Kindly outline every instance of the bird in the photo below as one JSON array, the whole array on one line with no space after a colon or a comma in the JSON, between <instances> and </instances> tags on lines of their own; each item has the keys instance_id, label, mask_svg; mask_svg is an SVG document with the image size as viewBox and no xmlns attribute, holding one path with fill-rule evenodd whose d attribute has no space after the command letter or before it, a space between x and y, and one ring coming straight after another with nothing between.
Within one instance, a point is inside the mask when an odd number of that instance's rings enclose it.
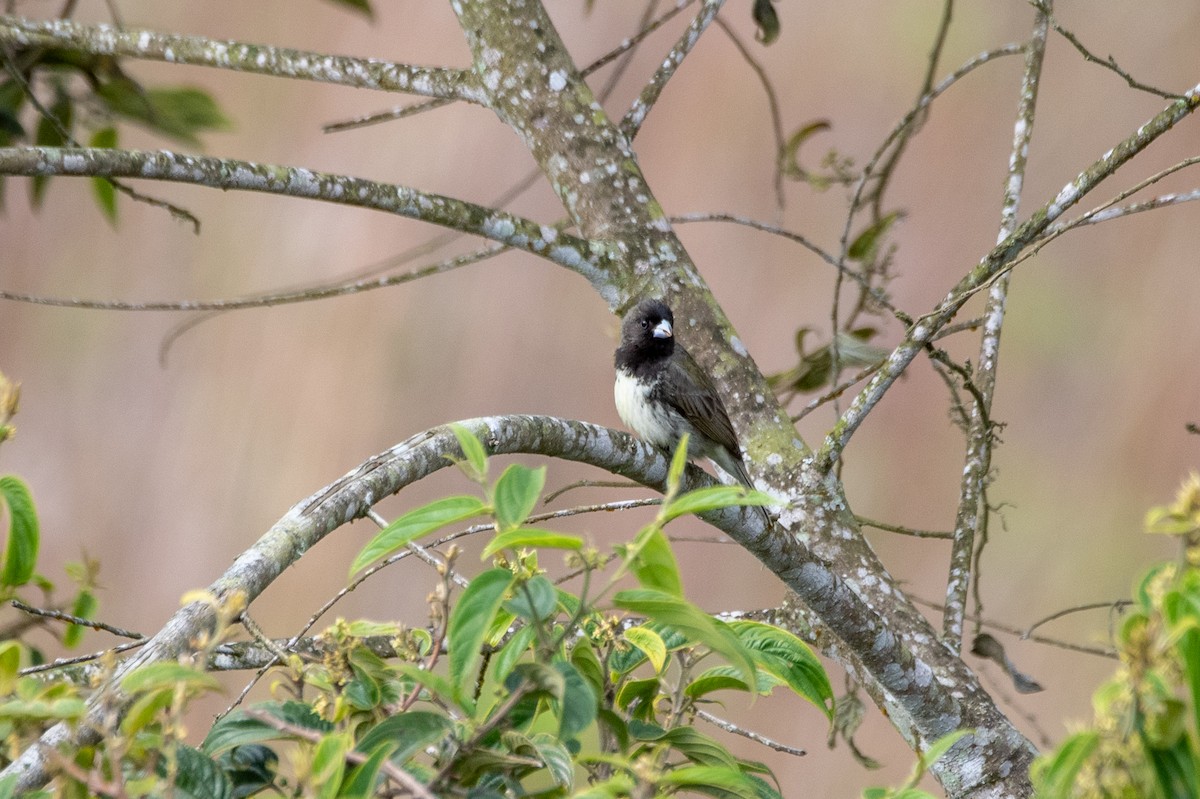
<instances>
[{"instance_id":1,"label":"bird","mask_svg":"<svg viewBox=\"0 0 1200 799\"><path fill-rule=\"evenodd\" d=\"M710 378L675 337L673 311L660 299L646 299L628 312L622 324L621 342L614 355L615 371L614 399L619 416L639 437L670 457L683 435L689 434L688 457L706 457L728 475L750 489L754 487L745 466L729 416ZM763 518L768 521L765 510L761 509Z\"/></svg>"}]
</instances>

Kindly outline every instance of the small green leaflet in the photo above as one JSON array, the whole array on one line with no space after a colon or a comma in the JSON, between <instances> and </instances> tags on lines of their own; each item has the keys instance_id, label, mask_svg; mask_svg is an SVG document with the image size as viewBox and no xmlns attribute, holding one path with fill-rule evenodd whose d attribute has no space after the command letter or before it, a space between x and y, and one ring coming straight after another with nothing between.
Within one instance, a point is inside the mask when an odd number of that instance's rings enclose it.
<instances>
[{"instance_id":1,"label":"small green leaflet","mask_svg":"<svg viewBox=\"0 0 1200 799\"><path fill-rule=\"evenodd\" d=\"M506 468L497 481L493 493L494 513L501 532L508 532L524 523L535 506L545 483L546 471L545 466L532 469L516 463Z\"/></svg>"},{"instance_id":2,"label":"small green leaflet","mask_svg":"<svg viewBox=\"0 0 1200 799\"><path fill-rule=\"evenodd\" d=\"M39 546L39 526L32 497L25 483L15 476L0 476L0 502L7 511L9 521L4 553L3 569L0 573L0 584L13 587L23 585L33 577Z\"/></svg>"},{"instance_id":3,"label":"small green leaflet","mask_svg":"<svg viewBox=\"0 0 1200 799\"><path fill-rule=\"evenodd\" d=\"M355 559L350 570L350 576L393 553L410 542L447 524L480 515L486 512L487 508L479 498L467 495L458 495L444 498L410 511L394 521L378 534L363 548Z\"/></svg>"},{"instance_id":4,"label":"small green leaflet","mask_svg":"<svg viewBox=\"0 0 1200 799\"><path fill-rule=\"evenodd\" d=\"M449 660L451 681L463 696L469 696L475 680L475 671L481 656L480 649L493 618L499 610L506 593L514 581L514 575L506 569L496 568L484 572L473 579L464 591L451 613L447 629L447 636L450 647Z\"/></svg>"}]
</instances>

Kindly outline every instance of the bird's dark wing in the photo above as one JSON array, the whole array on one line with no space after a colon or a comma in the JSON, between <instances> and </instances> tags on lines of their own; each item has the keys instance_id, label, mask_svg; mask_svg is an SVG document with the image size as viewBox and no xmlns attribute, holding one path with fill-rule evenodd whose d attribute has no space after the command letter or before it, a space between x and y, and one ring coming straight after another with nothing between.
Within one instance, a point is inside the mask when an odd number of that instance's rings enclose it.
<instances>
[{"instance_id":1,"label":"bird's dark wing","mask_svg":"<svg viewBox=\"0 0 1200 799\"><path fill-rule=\"evenodd\" d=\"M665 397L698 432L714 442L724 447L736 458L739 449L732 425L714 386L707 374L682 347L677 344L663 380L671 385L664 387Z\"/></svg>"}]
</instances>

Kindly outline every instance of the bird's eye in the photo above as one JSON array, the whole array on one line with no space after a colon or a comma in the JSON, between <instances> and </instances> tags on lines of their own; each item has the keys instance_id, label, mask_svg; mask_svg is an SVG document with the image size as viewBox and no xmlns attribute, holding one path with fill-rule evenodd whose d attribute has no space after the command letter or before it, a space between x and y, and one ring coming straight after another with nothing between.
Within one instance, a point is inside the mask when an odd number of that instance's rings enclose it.
<instances>
[{"instance_id":1,"label":"bird's eye","mask_svg":"<svg viewBox=\"0 0 1200 799\"><path fill-rule=\"evenodd\" d=\"M644 319L640 321L640 324L643 329L648 328L649 324L648 320Z\"/></svg>"}]
</instances>

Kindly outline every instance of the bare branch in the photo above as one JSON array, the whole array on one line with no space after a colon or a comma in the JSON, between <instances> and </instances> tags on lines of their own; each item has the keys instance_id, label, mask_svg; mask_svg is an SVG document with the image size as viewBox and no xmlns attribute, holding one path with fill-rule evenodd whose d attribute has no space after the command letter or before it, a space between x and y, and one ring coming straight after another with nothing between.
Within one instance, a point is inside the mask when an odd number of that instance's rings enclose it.
<instances>
[{"instance_id":1,"label":"bare branch","mask_svg":"<svg viewBox=\"0 0 1200 799\"><path fill-rule=\"evenodd\" d=\"M163 33L137 28L122 29L107 25L83 25L63 19L47 20L4 18L0 20L0 44L21 47L41 47L62 48L98 55L132 58L201 66L287 78L314 81L350 87L398 92L481 103L482 96L477 79L467 70L416 66L379 60L341 56L196 36Z\"/></svg>"},{"instance_id":2,"label":"bare branch","mask_svg":"<svg viewBox=\"0 0 1200 799\"><path fill-rule=\"evenodd\" d=\"M1182 99L1180 95L1160 89L1138 81L1129 73L1120 67L1112 55L1102 58L1094 54L1070 31L1063 28L1053 16L1052 11L1052 0L1031 0L1031 4L1050 19L1050 24L1056 32L1069 42L1082 56L1084 60L1107 68L1125 80L1129 87L1155 95L1164 99Z\"/></svg>"},{"instance_id":3,"label":"bare branch","mask_svg":"<svg viewBox=\"0 0 1200 799\"><path fill-rule=\"evenodd\" d=\"M698 42L703 32L719 12L724 0L704 0L702 7L674 48L664 57L659 68L626 114L620 125L621 132L630 140L635 138L647 115L680 65Z\"/></svg>"},{"instance_id":4,"label":"bare branch","mask_svg":"<svg viewBox=\"0 0 1200 799\"><path fill-rule=\"evenodd\" d=\"M1172 103L1103 155L1062 188L1056 197L1044 205L984 257L947 295L934 309L916 322L876 375L857 397L825 439L817 456L817 465L827 471L839 457L842 450L865 418L917 354L957 312L975 291L988 284L1009 267L1025 248L1040 238L1049 226L1106 178L1200 106L1200 85L1196 85L1181 99Z\"/></svg>"},{"instance_id":5,"label":"bare branch","mask_svg":"<svg viewBox=\"0 0 1200 799\"><path fill-rule=\"evenodd\" d=\"M986 487L991 469L993 435L990 414L997 372L1000 339L1006 307L1011 272L1005 272L992 283L985 312L978 366L971 378L971 384L977 389L967 429L967 445L946 590L946 611L943 616L943 641L957 651L961 649L966 598L971 581L973 556L985 543L985 527L979 516L987 512ZM1046 0L1046 4L1037 12L1032 35L1026 50L1025 66L1009 162L1009 171L1004 193L998 241L1003 241L1015 232L1030 142L1034 128L1036 106L1051 12L1051 0ZM982 612L978 591L978 574L976 580L977 615Z\"/></svg>"},{"instance_id":6,"label":"bare branch","mask_svg":"<svg viewBox=\"0 0 1200 799\"><path fill-rule=\"evenodd\" d=\"M808 754L805 750L789 746L720 718L703 710L698 710L696 716L728 732L742 736L768 747L776 751L796 756L804 756Z\"/></svg>"},{"instance_id":7,"label":"bare branch","mask_svg":"<svg viewBox=\"0 0 1200 799\"><path fill-rule=\"evenodd\" d=\"M311 199L378 210L470 233L540 256L587 276L589 280L602 282L607 263L603 256L594 254L589 243L545 225L470 202L387 183L305 169L161 151L118 150L99 148L77 148L22 147L0 149L0 174L135 177ZM4 292L0 298L34 301L22 295Z\"/></svg>"}]
</instances>

